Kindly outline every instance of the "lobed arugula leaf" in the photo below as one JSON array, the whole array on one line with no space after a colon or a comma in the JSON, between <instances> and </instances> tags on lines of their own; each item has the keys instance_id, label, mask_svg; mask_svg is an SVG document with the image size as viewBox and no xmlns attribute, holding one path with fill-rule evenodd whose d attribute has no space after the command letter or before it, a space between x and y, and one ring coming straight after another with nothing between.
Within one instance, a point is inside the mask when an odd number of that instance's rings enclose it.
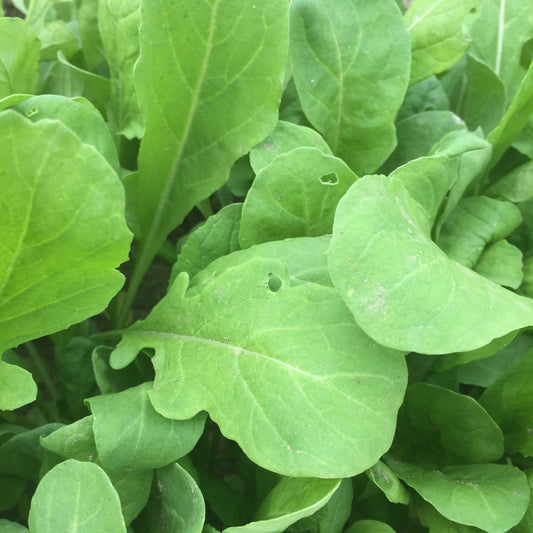
<instances>
[{"instance_id":1,"label":"lobed arugula leaf","mask_svg":"<svg viewBox=\"0 0 533 533\"><path fill-rule=\"evenodd\" d=\"M279 259L265 259L251 252L248 259L219 273L207 283L197 284L187 294L187 277L180 274L164 298L145 321L139 322L126 331L111 360L114 367L126 366L141 348L149 346L155 349L154 366L157 374L149 398L158 412L170 418L186 419L205 409L226 436L236 440L250 458L262 466L287 475L333 477L352 475L371 466L390 445L396 410L405 386L404 362L400 354L377 346L358 329L333 289L311 282L291 286L291 274ZM355 413L366 420L362 425ZM329 436L332 431L336 436L333 442ZM292 407L290 417L287 410L289 403Z\"/></svg>"}]
</instances>

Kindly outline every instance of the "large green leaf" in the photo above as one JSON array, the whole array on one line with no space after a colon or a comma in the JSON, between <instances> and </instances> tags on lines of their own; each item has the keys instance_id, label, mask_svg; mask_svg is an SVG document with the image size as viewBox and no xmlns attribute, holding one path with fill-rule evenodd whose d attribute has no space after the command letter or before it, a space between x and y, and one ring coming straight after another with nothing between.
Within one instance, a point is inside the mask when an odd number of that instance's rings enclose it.
<instances>
[{"instance_id":1,"label":"large green leaf","mask_svg":"<svg viewBox=\"0 0 533 533\"><path fill-rule=\"evenodd\" d=\"M39 66L40 44L34 32L19 18L0 18L0 99L15 93L33 93L36 89L39 76Z\"/></svg>"},{"instance_id":2,"label":"large green leaf","mask_svg":"<svg viewBox=\"0 0 533 533\"><path fill-rule=\"evenodd\" d=\"M205 516L205 506L202 493L193 477L179 464L174 463L156 471L151 495L148 504L135 524L141 527L140 531L164 533L202 533Z\"/></svg>"},{"instance_id":3,"label":"large green leaf","mask_svg":"<svg viewBox=\"0 0 533 533\"><path fill-rule=\"evenodd\" d=\"M451 466L438 470L425 470L417 466L389 459L387 462L397 475L415 490L441 514L448 519L458 523L477 527L489 533L506 533L521 520L528 506L530 495L530 490L525 474L516 467L506 465L494 464Z\"/></svg>"},{"instance_id":4,"label":"large green leaf","mask_svg":"<svg viewBox=\"0 0 533 533\"><path fill-rule=\"evenodd\" d=\"M129 298L132 298L141 279L166 236L179 224L196 203L206 198L226 181L233 163L267 135L275 127L286 60L288 35L286 0L274 0L267 3L243 2L239 0L216 0L208 3L192 4L187 0L146 0L142 3L140 35L142 50L135 72L136 89L141 110L145 119L145 134L141 144L139 158L139 173L126 189L129 208L135 219L133 224L137 236L143 243L132 278Z\"/></svg>"},{"instance_id":5,"label":"large green leaf","mask_svg":"<svg viewBox=\"0 0 533 533\"><path fill-rule=\"evenodd\" d=\"M448 389L425 383L414 383L408 387L404 401L399 413L398 426L393 447L394 455L404 460L411 460L437 467L447 464L458 464L487 463L499 460L505 450L502 431L486 411L471 397L456 393Z\"/></svg>"},{"instance_id":6,"label":"large green leaf","mask_svg":"<svg viewBox=\"0 0 533 533\"><path fill-rule=\"evenodd\" d=\"M480 402L487 410L501 427L504 433L506 447L509 451L521 453L526 456L533 456L533 392L530 385L530 380L533 370L533 350L530 350L495 383L488 388L480 398Z\"/></svg>"},{"instance_id":7,"label":"large green leaf","mask_svg":"<svg viewBox=\"0 0 533 533\"><path fill-rule=\"evenodd\" d=\"M338 489L341 481L333 479L284 478L269 494L258 510L253 522L239 527L230 527L224 530L223 533L282 533L292 524L303 518L313 514L327 503Z\"/></svg>"},{"instance_id":8,"label":"large green leaf","mask_svg":"<svg viewBox=\"0 0 533 533\"><path fill-rule=\"evenodd\" d=\"M470 48L471 53L489 66L502 81L506 90L507 101L510 101L517 89L525 73L525 69L521 65L522 48L525 42L533 36L533 12L530 5L522 0L484 0L480 6L478 14L471 24L469 33L472 41Z\"/></svg>"},{"instance_id":9,"label":"large green leaf","mask_svg":"<svg viewBox=\"0 0 533 533\"><path fill-rule=\"evenodd\" d=\"M4 215L0 223L0 232L2 236L0 266L0 352L19 343L60 330L102 311L123 283L123 276L114 269L127 258L131 237L124 220L124 193L118 177L102 156L91 147L82 143L78 137L58 121L43 120L34 124L13 111L0 113L0 142L5 152L0 163L0 209Z\"/></svg>"},{"instance_id":10,"label":"large green leaf","mask_svg":"<svg viewBox=\"0 0 533 533\"><path fill-rule=\"evenodd\" d=\"M426 211L414 200L400 181L379 176L368 176L357 181L339 203L328 257L330 273L334 284L363 330L381 344L398 349L430 354L449 353L476 349L509 332L533 324L533 300L515 295L452 260L430 239L429 232L431 228Z\"/></svg>"},{"instance_id":11,"label":"large green leaf","mask_svg":"<svg viewBox=\"0 0 533 533\"><path fill-rule=\"evenodd\" d=\"M290 9L291 33L290 50L294 79L305 116L324 137L335 155L341 158L359 175L375 171L391 153L396 143L394 119L404 97L409 76L410 54L409 38L404 27L400 11L393 0L370 2L366 0L292 0Z\"/></svg>"},{"instance_id":12,"label":"large green leaf","mask_svg":"<svg viewBox=\"0 0 533 533\"><path fill-rule=\"evenodd\" d=\"M339 200L353 183L358 178L341 159L325 154L316 148L302 147L280 155L258 173L244 202L240 227L239 241L243 248L264 242L279 240L291 237L318 236L331 233L335 209Z\"/></svg>"},{"instance_id":13,"label":"large green leaf","mask_svg":"<svg viewBox=\"0 0 533 533\"><path fill-rule=\"evenodd\" d=\"M349 312L331 287L300 279L282 260L283 256L261 257L261 246L220 258L207 269L217 273L218 262L229 266L212 276L207 275L187 292L187 276L181 274L147 319L136 323L126 331L110 362L116 367L128 365L142 347L154 347L155 383L149 394L154 407L167 418L186 419L205 409L227 437L236 440L250 458L263 467L286 475L328 477L348 477L360 472L374 464L390 445L394 431L396 414L405 386L405 364L402 355L375 344L355 325ZM314 273L324 260L323 254L318 255L319 265L314 267L314 254L305 252L313 239L294 239L285 246L293 258L300 257L294 269Z\"/></svg>"},{"instance_id":14,"label":"large green leaf","mask_svg":"<svg viewBox=\"0 0 533 533\"><path fill-rule=\"evenodd\" d=\"M468 41L462 29L462 24L469 12L481 4L483 0L414 0L405 14L405 24L412 42L412 61L410 82L415 83L432 75L437 74L451 67L462 57L468 46Z\"/></svg>"},{"instance_id":15,"label":"large green leaf","mask_svg":"<svg viewBox=\"0 0 533 533\"><path fill-rule=\"evenodd\" d=\"M186 421L170 420L162 416L154 410L148 397L151 384L145 384L114 394L97 396L88 400L94 419L93 425L94 435L99 457L104 467L116 470L158 468L175 461L190 452L202 434L205 418L203 414Z\"/></svg>"},{"instance_id":16,"label":"large green leaf","mask_svg":"<svg viewBox=\"0 0 533 533\"><path fill-rule=\"evenodd\" d=\"M98 531L109 533L125 533L126 529L121 511L119 498L108 477L103 470L93 463L81 462L71 459L56 466L43 477L36 490L32 500L29 516L29 526L32 533L56 533L60 531L74 531L78 533L94 533Z\"/></svg>"},{"instance_id":17,"label":"large green leaf","mask_svg":"<svg viewBox=\"0 0 533 533\"><path fill-rule=\"evenodd\" d=\"M110 126L114 133L121 134L130 139L134 137L142 138L143 132L143 119L137 101L134 80L134 66L139 56L139 35L141 0L100 0L98 4L98 25L106 58L110 72L110 99L107 107Z\"/></svg>"}]
</instances>

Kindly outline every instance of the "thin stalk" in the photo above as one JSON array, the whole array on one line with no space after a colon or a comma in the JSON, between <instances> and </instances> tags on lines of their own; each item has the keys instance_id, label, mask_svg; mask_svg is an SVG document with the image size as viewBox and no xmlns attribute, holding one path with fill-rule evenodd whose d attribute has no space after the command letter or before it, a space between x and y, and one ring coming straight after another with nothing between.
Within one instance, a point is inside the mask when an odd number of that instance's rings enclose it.
<instances>
[{"instance_id":1,"label":"thin stalk","mask_svg":"<svg viewBox=\"0 0 533 533\"><path fill-rule=\"evenodd\" d=\"M122 329L126 324L127 319L139 288L145 275L149 268L157 252L153 250L153 244L148 241L141 244L139 256L136 260L135 264L125 297L119 309L115 329Z\"/></svg>"},{"instance_id":2,"label":"thin stalk","mask_svg":"<svg viewBox=\"0 0 533 533\"><path fill-rule=\"evenodd\" d=\"M203 200L196 205L196 206L200 212L201 212L205 219L206 219L213 215L213 211L209 198L208 198L204 200Z\"/></svg>"},{"instance_id":3,"label":"thin stalk","mask_svg":"<svg viewBox=\"0 0 533 533\"><path fill-rule=\"evenodd\" d=\"M56 406L56 402L61 398L54 384L47 367L44 364L38 352L32 342L26 342L25 345L26 349L42 380L51 398L51 402L46 402L46 405L39 405L42 407L46 408L51 416L57 421L61 421L61 416Z\"/></svg>"},{"instance_id":4,"label":"thin stalk","mask_svg":"<svg viewBox=\"0 0 533 533\"><path fill-rule=\"evenodd\" d=\"M96 341L107 340L113 340L120 336L126 330L122 329L120 330L114 330L103 332L96 333L89 335L89 338Z\"/></svg>"}]
</instances>

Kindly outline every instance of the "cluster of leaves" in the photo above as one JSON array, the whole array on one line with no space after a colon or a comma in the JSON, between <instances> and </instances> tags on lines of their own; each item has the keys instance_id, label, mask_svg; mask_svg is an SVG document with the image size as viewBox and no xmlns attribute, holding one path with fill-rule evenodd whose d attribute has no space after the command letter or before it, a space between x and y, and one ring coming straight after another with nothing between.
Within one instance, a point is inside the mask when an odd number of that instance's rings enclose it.
<instances>
[{"instance_id":1,"label":"cluster of leaves","mask_svg":"<svg viewBox=\"0 0 533 533\"><path fill-rule=\"evenodd\" d=\"M40 532L367 533L408 532L453 533L533 532L533 334L533 9L524 0L414 0L407 10L401 1L336 0L13 0L22 18L0 18L0 370L0 531Z\"/></svg>"}]
</instances>

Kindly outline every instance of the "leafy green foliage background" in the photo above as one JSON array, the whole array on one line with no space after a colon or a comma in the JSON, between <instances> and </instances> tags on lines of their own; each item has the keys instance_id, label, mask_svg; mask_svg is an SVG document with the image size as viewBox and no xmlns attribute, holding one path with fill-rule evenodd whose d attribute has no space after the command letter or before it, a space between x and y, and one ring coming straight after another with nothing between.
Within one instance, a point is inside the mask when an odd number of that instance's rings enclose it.
<instances>
[{"instance_id":1,"label":"leafy green foliage background","mask_svg":"<svg viewBox=\"0 0 533 533\"><path fill-rule=\"evenodd\" d=\"M273 0L261 3L253 0L15 0L0 25L0 531L12 532L383 533L398 532L527 533L533 530L533 96L533 8L522 0Z\"/></svg>"}]
</instances>

